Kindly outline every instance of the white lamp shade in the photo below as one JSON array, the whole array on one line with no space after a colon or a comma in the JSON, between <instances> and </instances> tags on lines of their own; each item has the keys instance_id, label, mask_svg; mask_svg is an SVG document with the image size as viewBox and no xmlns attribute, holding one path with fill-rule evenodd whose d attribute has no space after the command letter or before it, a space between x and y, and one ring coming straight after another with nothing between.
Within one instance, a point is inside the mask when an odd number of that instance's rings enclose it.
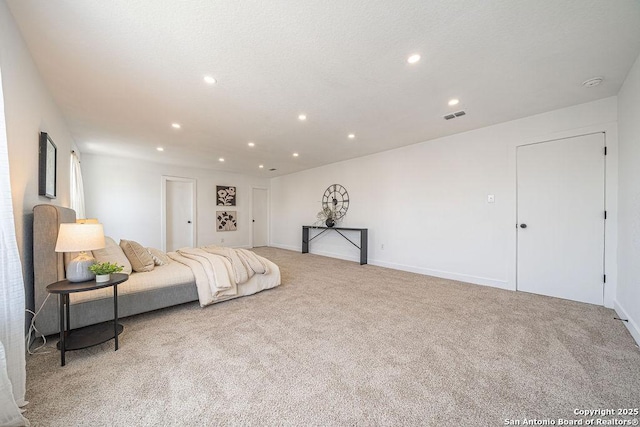
<instances>
[{"instance_id":1,"label":"white lamp shade","mask_svg":"<svg viewBox=\"0 0 640 427\"><path fill-rule=\"evenodd\" d=\"M104 248L105 244L104 232L102 224L92 224L62 223L60 227L55 249L56 252L76 252L87 251Z\"/></svg>"}]
</instances>

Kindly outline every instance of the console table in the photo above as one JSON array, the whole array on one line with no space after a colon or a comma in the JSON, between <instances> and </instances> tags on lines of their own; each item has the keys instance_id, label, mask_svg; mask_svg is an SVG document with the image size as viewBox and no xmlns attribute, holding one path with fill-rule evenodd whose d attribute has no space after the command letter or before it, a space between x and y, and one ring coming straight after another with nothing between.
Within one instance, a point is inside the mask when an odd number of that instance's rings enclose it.
<instances>
[{"instance_id":1,"label":"console table","mask_svg":"<svg viewBox=\"0 0 640 427\"><path fill-rule=\"evenodd\" d=\"M309 242L319 236L330 230L334 230L353 245L360 250L360 265L367 264L368 254L367 250L368 244L368 228L355 228L335 227L313 226L302 226L302 253L309 253ZM358 231L360 234L360 247L341 232L341 231ZM309 239L309 229L317 229L322 231Z\"/></svg>"}]
</instances>

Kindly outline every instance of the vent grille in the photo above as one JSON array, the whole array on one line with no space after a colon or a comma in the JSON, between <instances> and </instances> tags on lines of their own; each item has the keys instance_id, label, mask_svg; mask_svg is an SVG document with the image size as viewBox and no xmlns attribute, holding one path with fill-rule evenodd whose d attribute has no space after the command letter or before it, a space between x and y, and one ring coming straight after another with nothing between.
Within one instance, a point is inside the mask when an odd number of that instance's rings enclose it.
<instances>
[{"instance_id":1,"label":"vent grille","mask_svg":"<svg viewBox=\"0 0 640 427\"><path fill-rule=\"evenodd\" d=\"M466 112L461 110L461 111L456 112L448 114L442 117L446 120L449 120L466 115Z\"/></svg>"},{"instance_id":2,"label":"vent grille","mask_svg":"<svg viewBox=\"0 0 640 427\"><path fill-rule=\"evenodd\" d=\"M275 168L270 168L269 171L273 171L271 172L278 170Z\"/></svg>"}]
</instances>

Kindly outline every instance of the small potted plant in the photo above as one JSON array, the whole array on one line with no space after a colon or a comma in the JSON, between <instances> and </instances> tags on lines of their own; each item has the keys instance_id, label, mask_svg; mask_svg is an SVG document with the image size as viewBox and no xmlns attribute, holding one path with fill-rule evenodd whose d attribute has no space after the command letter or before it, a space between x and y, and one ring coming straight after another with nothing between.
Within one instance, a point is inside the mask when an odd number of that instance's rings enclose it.
<instances>
[{"instance_id":1,"label":"small potted plant","mask_svg":"<svg viewBox=\"0 0 640 427\"><path fill-rule=\"evenodd\" d=\"M97 263L90 266L89 270L96 275L96 282L106 282L110 280L110 274L115 273L122 271L123 267L116 264L117 263L104 262L102 263Z\"/></svg>"}]
</instances>

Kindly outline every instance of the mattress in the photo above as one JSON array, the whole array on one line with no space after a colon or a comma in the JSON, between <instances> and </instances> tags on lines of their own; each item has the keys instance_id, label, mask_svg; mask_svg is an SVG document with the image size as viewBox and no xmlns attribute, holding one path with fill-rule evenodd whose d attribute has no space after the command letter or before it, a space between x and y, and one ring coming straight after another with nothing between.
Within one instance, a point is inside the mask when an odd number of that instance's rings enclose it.
<instances>
[{"instance_id":1,"label":"mattress","mask_svg":"<svg viewBox=\"0 0 640 427\"><path fill-rule=\"evenodd\" d=\"M195 287L195 278L190 268L174 261L162 266L156 266L152 271L146 272L135 272L130 275L127 281L117 286L119 296L134 293L147 291L159 288L191 284ZM70 294L70 302L72 304L105 298L112 298L113 294L113 287L108 287L87 292L75 293Z\"/></svg>"}]
</instances>

